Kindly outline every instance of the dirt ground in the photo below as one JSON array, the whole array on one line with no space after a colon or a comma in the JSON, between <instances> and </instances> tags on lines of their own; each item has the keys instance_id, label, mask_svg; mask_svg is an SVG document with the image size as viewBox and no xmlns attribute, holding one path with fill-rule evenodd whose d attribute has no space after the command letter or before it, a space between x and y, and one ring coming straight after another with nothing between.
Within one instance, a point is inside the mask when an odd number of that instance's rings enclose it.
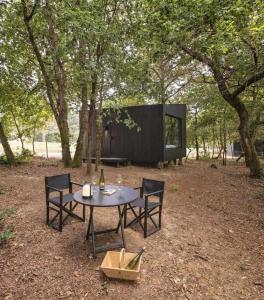
<instances>
[{"instance_id":1,"label":"dirt ground","mask_svg":"<svg viewBox=\"0 0 264 300\"><path fill-rule=\"evenodd\" d=\"M119 168L104 166L107 183L115 183L117 173L123 174L124 185L139 186L143 177L165 180L166 187L164 203L162 230L145 239L138 227L126 229L125 233L128 251L136 251L145 245L146 251L143 257L141 278L135 283L107 279L99 270L104 254L99 254L96 260L89 258L89 242L84 240L87 224L71 220L60 233L45 225L45 209L44 176L70 172L74 181L85 182L85 169L65 169L60 165L48 164L36 158L32 163L9 169L3 166L0 167L0 184L6 192L0 196L0 208L15 208L15 214L6 219L6 226L14 230L14 238L0 248L0 299L185 299L190 300L203 299L264 299L264 182L248 178L246 168L240 165L220 166L216 169L210 168L210 162L189 162L181 166L171 167L162 170L133 166ZM97 229L102 229L113 225L117 220L117 210L110 208L95 210L95 223ZM105 242L108 237L103 237L98 241Z\"/></svg>"}]
</instances>

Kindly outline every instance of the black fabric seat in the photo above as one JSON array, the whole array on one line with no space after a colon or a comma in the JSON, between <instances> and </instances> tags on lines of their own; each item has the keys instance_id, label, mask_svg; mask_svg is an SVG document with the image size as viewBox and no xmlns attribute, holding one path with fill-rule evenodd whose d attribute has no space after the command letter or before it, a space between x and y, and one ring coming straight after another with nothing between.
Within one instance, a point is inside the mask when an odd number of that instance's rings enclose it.
<instances>
[{"instance_id":1,"label":"black fabric seat","mask_svg":"<svg viewBox=\"0 0 264 300\"><path fill-rule=\"evenodd\" d=\"M137 200L133 201L132 205L131 206L135 207L144 208L145 206L145 199L143 198L138 198ZM152 208L158 207L160 205L159 202L148 202L148 207L149 209Z\"/></svg>"},{"instance_id":2,"label":"black fabric seat","mask_svg":"<svg viewBox=\"0 0 264 300\"><path fill-rule=\"evenodd\" d=\"M74 201L73 196L73 194L65 194L67 195L63 195L63 199L62 202L64 203L68 203L72 201ZM55 198L50 198L50 202L56 204L60 204L60 197L53 197Z\"/></svg>"},{"instance_id":3,"label":"black fabric seat","mask_svg":"<svg viewBox=\"0 0 264 300\"><path fill-rule=\"evenodd\" d=\"M73 212L78 205L78 202L74 202L72 190L72 185L82 186L82 184L76 183L71 181L70 174L66 174L51 176L46 176L45 179L46 203L46 221L47 225L52 227L57 230L62 231L63 225L69 216L70 216L84 222L85 220L85 207L86 206L82 205L82 217ZM55 214L50 221L50 212L55 210ZM56 197L50 197L50 195L55 193L60 195ZM57 227L54 223L58 218L58 223ZM64 190L68 190L68 194L64 194Z\"/></svg>"},{"instance_id":4,"label":"black fabric seat","mask_svg":"<svg viewBox=\"0 0 264 300\"><path fill-rule=\"evenodd\" d=\"M149 179L143 178L142 186L136 189L140 189L140 193L139 198L132 202L126 209L124 221L124 226L126 227L131 226L138 223L142 229L144 233L144 239L148 236L161 229L161 218L163 201L164 189L164 185L165 185L164 181L160 181ZM127 225L127 217L129 211L133 212L134 218ZM156 197L158 201L154 202L150 202L149 199L151 197ZM154 227L155 228L149 229L148 223L149 219ZM153 216L158 214L158 223L154 220ZM136 210L137 207L139 209L137 214ZM142 220L145 222L142 225Z\"/></svg>"}]
</instances>

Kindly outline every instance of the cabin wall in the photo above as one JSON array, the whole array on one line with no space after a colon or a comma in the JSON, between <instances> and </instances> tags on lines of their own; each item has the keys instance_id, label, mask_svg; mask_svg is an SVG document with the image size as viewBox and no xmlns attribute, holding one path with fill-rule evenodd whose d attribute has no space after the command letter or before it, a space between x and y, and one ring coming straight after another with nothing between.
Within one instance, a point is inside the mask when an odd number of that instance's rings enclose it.
<instances>
[{"instance_id":1,"label":"cabin wall","mask_svg":"<svg viewBox=\"0 0 264 300\"><path fill-rule=\"evenodd\" d=\"M104 119L104 127L108 130L105 130L102 151L102 156L107 157L125 157L134 162L145 162L149 163L163 160L163 143L164 145L163 136L163 109L162 105L147 105L145 106L138 106L128 107L123 109L120 118L123 121L129 117L136 123L136 127L129 129L123 122L117 123L116 120L116 115L113 111L109 116Z\"/></svg>"},{"instance_id":2,"label":"cabin wall","mask_svg":"<svg viewBox=\"0 0 264 300\"><path fill-rule=\"evenodd\" d=\"M173 160L186 156L186 105L176 104L165 105L159 104L147 105L126 107L117 112L113 110L108 110L103 119L103 131L102 148L101 157L111 157L128 158L131 162L142 163L154 163ZM164 122L166 113L181 120L181 147L174 149L166 149L165 140L165 126ZM128 116L136 123L135 127L130 129L124 124L124 120L128 118ZM95 123L94 123L92 152L92 156L95 156Z\"/></svg>"}]
</instances>

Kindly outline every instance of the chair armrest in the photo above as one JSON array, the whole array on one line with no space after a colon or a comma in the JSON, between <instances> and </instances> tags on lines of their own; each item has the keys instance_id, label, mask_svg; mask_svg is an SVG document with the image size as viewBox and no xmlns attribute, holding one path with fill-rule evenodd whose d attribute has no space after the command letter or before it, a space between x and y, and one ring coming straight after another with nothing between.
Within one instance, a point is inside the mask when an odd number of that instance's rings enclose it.
<instances>
[{"instance_id":1,"label":"chair armrest","mask_svg":"<svg viewBox=\"0 0 264 300\"><path fill-rule=\"evenodd\" d=\"M77 183L72 181L69 183L79 186L83 186L83 184Z\"/></svg>"},{"instance_id":2,"label":"chair armrest","mask_svg":"<svg viewBox=\"0 0 264 300\"><path fill-rule=\"evenodd\" d=\"M143 186L139 186L141 187L137 187L133 189L138 190L138 189L141 191L139 191L141 199L143 196Z\"/></svg>"},{"instance_id":3,"label":"chair armrest","mask_svg":"<svg viewBox=\"0 0 264 300\"><path fill-rule=\"evenodd\" d=\"M152 196L156 196L161 194L165 191L162 190L158 190L160 191L157 191L143 195L146 197Z\"/></svg>"},{"instance_id":4,"label":"chair armrest","mask_svg":"<svg viewBox=\"0 0 264 300\"><path fill-rule=\"evenodd\" d=\"M47 185L46 186L47 188L51 190L56 191L60 193L63 193L63 190L58 189L54 187Z\"/></svg>"}]
</instances>

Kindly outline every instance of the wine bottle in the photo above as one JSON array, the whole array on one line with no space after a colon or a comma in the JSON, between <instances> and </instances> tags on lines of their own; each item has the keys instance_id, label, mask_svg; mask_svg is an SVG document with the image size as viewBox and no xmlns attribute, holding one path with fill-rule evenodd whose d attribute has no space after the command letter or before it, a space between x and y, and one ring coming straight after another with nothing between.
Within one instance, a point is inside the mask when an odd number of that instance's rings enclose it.
<instances>
[{"instance_id":1,"label":"wine bottle","mask_svg":"<svg viewBox=\"0 0 264 300\"><path fill-rule=\"evenodd\" d=\"M99 188L100 190L104 190L105 188L105 182L103 169L101 169L101 173L99 181Z\"/></svg>"},{"instance_id":2,"label":"wine bottle","mask_svg":"<svg viewBox=\"0 0 264 300\"><path fill-rule=\"evenodd\" d=\"M136 255L135 257L131 259L125 268L125 269L129 269L131 270L135 269L135 268L137 265L145 249L146 248L142 248Z\"/></svg>"}]
</instances>

